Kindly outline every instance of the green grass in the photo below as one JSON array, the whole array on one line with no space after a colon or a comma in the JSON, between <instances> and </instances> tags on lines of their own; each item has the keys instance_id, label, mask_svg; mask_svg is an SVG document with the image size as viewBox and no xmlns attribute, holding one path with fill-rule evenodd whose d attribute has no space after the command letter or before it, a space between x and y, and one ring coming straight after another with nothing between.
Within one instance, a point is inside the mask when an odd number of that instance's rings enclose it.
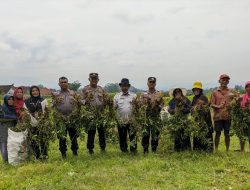
<instances>
[{"instance_id":1,"label":"green grass","mask_svg":"<svg viewBox=\"0 0 250 190\"><path fill-rule=\"evenodd\" d=\"M243 153L232 151L239 148L237 139L233 137L230 152L226 154L223 140L220 146L220 152L214 154L198 153L194 152L176 153L170 151L166 151L163 141L160 146L157 154L148 153L145 157L142 153L142 149L139 143L139 151L136 156L120 153L117 145L108 144L107 149L107 153L101 154L97 145L93 156L88 156L85 146L85 142L80 142L79 157L73 157L71 151L68 151L68 156L66 160L61 159L57 143L51 144L50 157L47 162L33 161L14 167L0 162L0 189L47 189L51 190L58 189L72 189L76 190L81 189L95 190L102 189L113 189L117 190L122 189L189 189L246 189L250 189L250 157L249 152Z\"/></svg>"},{"instance_id":2,"label":"green grass","mask_svg":"<svg viewBox=\"0 0 250 190\"><path fill-rule=\"evenodd\" d=\"M106 189L108 190L113 189L117 190L124 189L165 189L193 189L209 190L226 189L241 189L250 190L250 154L248 150L246 153L234 152L233 150L239 149L238 139L233 137L229 153L226 153L223 138L221 139L220 152L213 154L199 153L195 152L175 153L168 148L171 144L165 135L161 140L157 155L150 153L146 157L142 153L142 148L138 142L138 153L136 156L120 153L118 145L107 144L107 154L100 154L97 143L94 156L88 156L86 148L86 142L80 141L79 157L73 157L69 149L67 160L62 160L58 148L58 142L52 144L49 154L49 160L45 162L37 161L28 162L15 167L5 164L0 160L0 190L5 189L14 189L19 190L23 189L34 190L39 189L58 190L71 189L78 190L82 189L93 190ZM165 98L166 104L170 98Z\"/></svg>"}]
</instances>

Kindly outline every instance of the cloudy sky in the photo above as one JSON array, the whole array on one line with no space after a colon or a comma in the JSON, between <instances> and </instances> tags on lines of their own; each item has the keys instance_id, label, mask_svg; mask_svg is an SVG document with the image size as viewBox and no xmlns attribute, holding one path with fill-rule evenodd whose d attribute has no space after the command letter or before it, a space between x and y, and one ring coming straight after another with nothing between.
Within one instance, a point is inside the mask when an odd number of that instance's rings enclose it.
<instances>
[{"instance_id":1,"label":"cloudy sky","mask_svg":"<svg viewBox=\"0 0 250 190\"><path fill-rule=\"evenodd\" d=\"M155 76L158 80L158 88L165 90L172 87L181 86L191 88L192 83L197 80L202 81L207 88L217 85L217 79L220 73L228 73L232 78L231 85L241 84L250 78L250 0L244 0L41 0L0 0L0 63L1 69L0 84L30 85L35 84L43 84L49 87L57 87L58 77L65 75L72 81L78 80L84 85L88 83L88 72L98 72L100 76L100 84L103 85L109 82L119 82L122 77L127 77L135 87L146 88L146 80L148 76Z\"/></svg>"}]
</instances>

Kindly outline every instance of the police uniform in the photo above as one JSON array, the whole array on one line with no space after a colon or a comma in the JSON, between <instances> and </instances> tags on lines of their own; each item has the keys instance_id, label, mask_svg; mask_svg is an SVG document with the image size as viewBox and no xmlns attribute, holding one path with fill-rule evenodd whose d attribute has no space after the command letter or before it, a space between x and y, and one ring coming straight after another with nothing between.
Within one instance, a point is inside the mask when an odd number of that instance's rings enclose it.
<instances>
[{"instance_id":1,"label":"police uniform","mask_svg":"<svg viewBox=\"0 0 250 190\"><path fill-rule=\"evenodd\" d=\"M88 85L84 87L82 91L83 103L84 101L85 105L90 106L94 108L98 111L101 112L104 110L105 102L105 98L107 97L107 93L105 91L102 87L98 86L95 88L94 88L89 85ZM96 128L91 127L87 132L88 133L87 144L87 148L89 149L89 153L93 153L94 145L94 140L96 132ZM102 126L97 126L97 128L99 139L99 144L102 151L104 151L106 146L106 140L104 127L101 125ZM98 74L96 73L90 73L89 78L94 78L98 79Z\"/></svg>"},{"instance_id":2,"label":"police uniform","mask_svg":"<svg viewBox=\"0 0 250 190\"><path fill-rule=\"evenodd\" d=\"M144 149L144 153L147 153L148 151L150 135L151 133L151 144L152 152L155 152L158 146L159 137L160 133L160 129L162 128L162 124L160 116L160 113L164 105L163 96L161 92L156 90L153 92L148 91L143 93L140 97L140 101L142 104L147 106L146 111L147 120L147 124L144 126L142 141L142 145ZM150 82L156 82L156 78L154 77L149 77L148 80Z\"/></svg>"},{"instance_id":3,"label":"police uniform","mask_svg":"<svg viewBox=\"0 0 250 190\"><path fill-rule=\"evenodd\" d=\"M55 93L52 95L61 100L59 104L58 104L56 108L58 112L59 112L66 116L70 115L74 108L73 100L74 98L75 92L69 89L65 91L59 91ZM66 130L64 132L65 135L69 134L71 141L71 150L72 150L74 155L77 155L78 146L77 137L78 137L77 132L75 128L71 126L67 126ZM66 139L65 137L59 137L59 149L63 157L66 157L67 146ZM52 101L52 106L54 106L53 103Z\"/></svg>"}]
</instances>

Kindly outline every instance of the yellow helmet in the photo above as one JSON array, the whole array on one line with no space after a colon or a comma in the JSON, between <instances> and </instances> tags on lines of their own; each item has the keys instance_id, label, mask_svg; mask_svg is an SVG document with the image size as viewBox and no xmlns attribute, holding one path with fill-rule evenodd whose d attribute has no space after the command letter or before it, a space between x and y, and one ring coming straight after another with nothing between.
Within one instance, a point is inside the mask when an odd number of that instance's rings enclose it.
<instances>
[{"instance_id":1,"label":"yellow helmet","mask_svg":"<svg viewBox=\"0 0 250 190\"><path fill-rule=\"evenodd\" d=\"M195 83L194 81L193 88L193 89L197 88L198 89L202 89L200 90L204 89L202 87L202 83L198 81L196 81Z\"/></svg>"}]
</instances>

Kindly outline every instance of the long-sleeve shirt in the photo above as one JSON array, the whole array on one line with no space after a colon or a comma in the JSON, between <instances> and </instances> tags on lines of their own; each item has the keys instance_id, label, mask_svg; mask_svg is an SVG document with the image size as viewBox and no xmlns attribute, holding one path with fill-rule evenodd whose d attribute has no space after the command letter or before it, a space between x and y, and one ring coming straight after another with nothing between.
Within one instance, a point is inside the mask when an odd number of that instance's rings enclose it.
<instances>
[{"instance_id":1,"label":"long-sleeve shirt","mask_svg":"<svg viewBox=\"0 0 250 190\"><path fill-rule=\"evenodd\" d=\"M28 109L29 113L33 115L33 117L35 113L42 112L43 110L42 105L42 101L44 101L44 99L42 98L36 99L38 100L34 100L31 98L27 98L29 99L25 100L25 107Z\"/></svg>"},{"instance_id":2,"label":"long-sleeve shirt","mask_svg":"<svg viewBox=\"0 0 250 190\"><path fill-rule=\"evenodd\" d=\"M116 94L114 98L114 106L117 111L117 118L120 123L125 124L130 123L133 117L132 112L133 107L132 103L136 98L136 94L129 92L126 94L122 93L124 92L119 92L121 93Z\"/></svg>"}]
</instances>

